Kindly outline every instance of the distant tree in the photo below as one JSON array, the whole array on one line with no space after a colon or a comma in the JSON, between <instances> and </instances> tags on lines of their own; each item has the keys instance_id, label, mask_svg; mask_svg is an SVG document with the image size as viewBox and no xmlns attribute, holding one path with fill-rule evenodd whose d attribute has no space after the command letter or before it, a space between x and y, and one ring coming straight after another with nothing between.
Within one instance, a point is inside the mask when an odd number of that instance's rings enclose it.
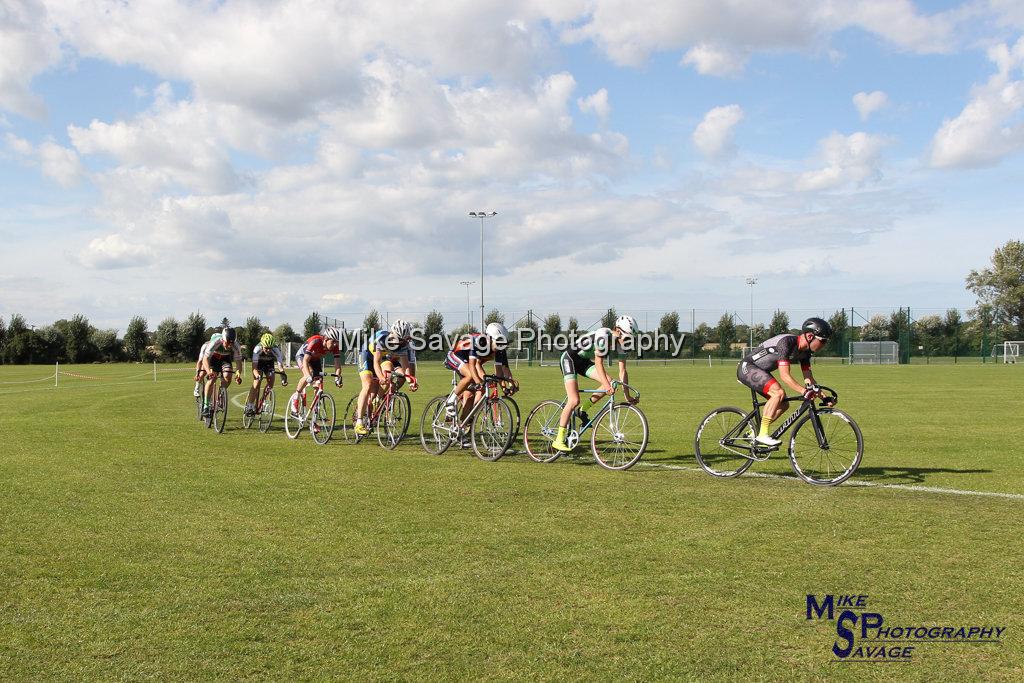
<instances>
[{"instance_id":1,"label":"distant tree","mask_svg":"<svg viewBox=\"0 0 1024 683\"><path fill-rule=\"evenodd\" d=\"M673 311L673 312L663 315L659 323L659 331L670 336L674 336L678 334L679 330L679 314Z\"/></svg>"},{"instance_id":2,"label":"distant tree","mask_svg":"<svg viewBox=\"0 0 1024 683\"><path fill-rule=\"evenodd\" d=\"M736 328L733 315L727 313L722 315L715 329L715 336L719 344L719 355L725 357L731 353L731 344L736 341Z\"/></svg>"},{"instance_id":3,"label":"distant tree","mask_svg":"<svg viewBox=\"0 0 1024 683\"><path fill-rule=\"evenodd\" d=\"M54 327L58 330L63 338L64 346L63 353L60 354L61 358L71 363L91 362L97 355L91 339L94 329L84 315L78 314L67 320L61 320L54 323Z\"/></svg>"},{"instance_id":4,"label":"distant tree","mask_svg":"<svg viewBox=\"0 0 1024 683\"><path fill-rule=\"evenodd\" d=\"M572 333L573 332L578 332L579 328L578 320L574 317L570 317L565 331Z\"/></svg>"},{"instance_id":5,"label":"distant tree","mask_svg":"<svg viewBox=\"0 0 1024 683\"><path fill-rule=\"evenodd\" d=\"M969 347L967 344L967 338L964 333L964 324L958 309L948 309L943 320L943 335L946 341L946 346L943 355L959 356L969 352Z\"/></svg>"},{"instance_id":6,"label":"distant tree","mask_svg":"<svg viewBox=\"0 0 1024 683\"><path fill-rule=\"evenodd\" d=\"M601 326L608 328L613 328L616 320L618 316L614 307L608 309L602 317L601 322Z\"/></svg>"},{"instance_id":7,"label":"distant tree","mask_svg":"<svg viewBox=\"0 0 1024 683\"><path fill-rule=\"evenodd\" d=\"M168 317L161 322L154 333L154 342L159 347L161 354L161 359L165 361L170 361L177 360L180 352L179 341L179 323L172 317Z\"/></svg>"},{"instance_id":8,"label":"distant tree","mask_svg":"<svg viewBox=\"0 0 1024 683\"><path fill-rule=\"evenodd\" d=\"M303 340L299 337L289 323L283 323L275 329L273 333L277 342L280 344L285 344L289 342L299 343Z\"/></svg>"},{"instance_id":9,"label":"distant tree","mask_svg":"<svg viewBox=\"0 0 1024 683\"><path fill-rule=\"evenodd\" d=\"M833 335L826 348L827 355L836 356L846 356L848 351L848 322L846 313L844 309L836 310L829 318L828 321L833 331Z\"/></svg>"},{"instance_id":10,"label":"distant tree","mask_svg":"<svg viewBox=\"0 0 1024 683\"><path fill-rule=\"evenodd\" d=\"M24 318L19 314L12 314L7 330L7 339L4 351L5 363L24 363L29 362L31 356L33 340L33 335Z\"/></svg>"},{"instance_id":11,"label":"distant tree","mask_svg":"<svg viewBox=\"0 0 1024 683\"><path fill-rule=\"evenodd\" d=\"M381 329L381 317L379 313L375 308L366 315L363 322L362 329L368 332Z\"/></svg>"},{"instance_id":12,"label":"distant tree","mask_svg":"<svg viewBox=\"0 0 1024 683\"><path fill-rule=\"evenodd\" d=\"M136 316L131 319L125 333L124 340L124 346L125 354L130 361L141 361L143 358L148 341L147 320L140 316Z\"/></svg>"},{"instance_id":13,"label":"distant tree","mask_svg":"<svg viewBox=\"0 0 1024 683\"><path fill-rule=\"evenodd\" d=\"M179 325L178 352L190 360L197 355L200 348L210 338L206 333L206 319L198 313L192 313Z\"/></svg>"},{"instance_id":14,"label":"distant tree","mask_svg":"<svg viewBox=\"0 0 1024 683\"><path fill-rule=\"evenodd\" d=\"M4 363L6 345L7 339L7 328L4 320L0 317L0 363Z\"/></svg>"},{"instance_id":15,"label":"distant tree","mask_svg":"<svg viewBox=\"0 0 1024 683\"><path fill-rule=\"evenodd\" d=\"M99 359L105 362L113 362L121 359L123 354L122 349L122 342L117 336L116 330L108 329L106 330L94 330L92 334L92 343L95 348L98 355Z\"/></svg>"},{"instance_id":16,"label":"distant tree","mask_svg":"<svg viewBox=\"0 0 1024 683\"><path fill-rule=\"evenodd\" d=\"M966 278L967 289L976 295L979 308L983 305L987 306L989 313L996 324L1012 330L1011 335L1016 338L1024 338L1024 242L1017 240L1009 240L1001 247L997 248L993 254L990 267L971 271ZM978 309L973 309L972 314L977 315Z\"/></svg>"},{"instance_id":17,"label":"distant tree","mask_svg":"<svg viewBox=\"0 0 1024 683\"><path fill-rule=\"evenodd\" d=\"M222 329L226 327L230 327L232 325L231 324L229 320L226 316L222 318L220 326Z\"/></svg>"},{"instance_id":18,"label":"distant tree","mask_svg":"<svg viewBox=\"0 0 1024 683\"><path fill-rule=\"evenodd\" d=\"M753 342L754 346L758 345L762 342L769 338L768 331L764 324L758 323L753 326Z\"/></svg>"},{"instance_id":19,"label":"distant tree","mask_svg":"<svg viewBox=\"0 0 1024 683\"><path fill-rule=\"evenodd\" d=\"M545 318L543 324L543 329L546 335L554 337L561 333L561 319L558 313L552 313Z\"/></svg>"},{"instance_id":20,"label":"distant tree","mask_svg":"<svg viewBox=\"0 0 1024 683\"><path fill-rule=\"evenodd\" d=\"M314 311L304 320L304 339L307 339L312 336L319 334L322 328L322 320L320 315Z\"/></svg>"},{"instance_id":21,"label":"distant tree","mask_svg":"<svg viewBox=\"0 0 1024 683\"><path fill-rule=\"evenodd\" d=\"M491 309L486 315L484 319L484 324L485 326L494 322L497 322L503 324L505 323L505 316L496 309Z\"/></svg>"},{"instance_id":22,"label":"distant tree","mask_svg":"<svg viewBox=\"0 0 1024 683\"><path fill-rule=\"evenodd\" d=\"M461 325L452 331L453 338L456 339L469 334L477 332L477 329L473 326L466 323Z\"/></svg>"},{"instance_id":23,"label":"distant tree","mask_svg":"<svg viewBox=\"0 0 1024 683\"><path fill-rule=\"evenodd\" d=\"M259 338L269 329L255 316L250 316L246 321L244 326L239 330L239 338L241 345L246 347L251 351L259 342Z\"/></svg>"},{"instance_id":24,"label":"distant tree","mask_svg":"<svg viewBox=\"0 0 1024 683\"><path fill-rule=\"evenodd\" d=\"M790 329L790 322L788 314L785 312L777 309L773 314L768 330L769 337L773 337L780 334L788 333Z\"/></svg>"},{"instance_id":25,"label":"distant tree","mask_svg":"<svg viewBox=\"0 0 1024 683\"><path fill-rule=\"evenodd\" d=\"M423 326L424 336L428 341L436 336L443 334L444 326L444 319L442 314L435 310L431 310L427 315Z\"/></svg>"},{"instance_id":26,"label":"distant tree","mask_svg":"<svg viewBox=\"0 0 1024 683\"><path fill-rule=\"evenodd\" d=\"M66 353L67 341L61 327L50 325L38 329L30 335L30 362L41 363L67 362Z\"/></svg>"},{"instance_id":27,"label":"distant tree","mask_svg":"<svg viewBox=\"0 0 1024 683\"><path fill-rule=\"evenodd\" d=\"M539 329L539 325L533 317L528 317L519 322L517 326L513 332L514 338L512 342L517 350L527 347L532 347L536 345L537 335ZM526 329L532 330L532 334L523 334Z\"/></svg>"},{"instance_id":28,"label":"distant tree","mask_svg":"<svg viewBox=\"0 0 1024 683\"><path fill-rule=\"evenodd\" d=\"M695 349L699 351L704 345L714 340L715 336L715 330L705 323L702 323L697 326L693 333L693 344Z\"/></svg>"},{"instance_id":29,"label":"distant tree","mask_svg":"<svg viewBox=\"0 0 1024 683\"><path fill-rule=\"evenodd\" d=\"M889 339L889 320L883 315L879 314L872 317L860 327L860 339L866 341L884 341Z\"/></svg>"},{"instance_id":30,"label":"distant tree","mask_svg":"<svg viewBox=\"0 0 1024 683\"><path fill-rule=\"evenodd\" d=\"M889 337L890 340L899 341L902 334L910 331L911 323L909 309L901 308L891 313L888 321Z\"/></svg>"},{"instance_id":31,"label":"distant tree","mask_svg":"<svg viewBox=\"0 0 1024 683\"><path fill-rule=\"evenodd\" d=\"M924 354L930 356L943 355L943 327L942 318L937 315L928 315L919 319L913 323L913 331L916 337L917 344L924 347Z\"/></svg>"}]
</instances>

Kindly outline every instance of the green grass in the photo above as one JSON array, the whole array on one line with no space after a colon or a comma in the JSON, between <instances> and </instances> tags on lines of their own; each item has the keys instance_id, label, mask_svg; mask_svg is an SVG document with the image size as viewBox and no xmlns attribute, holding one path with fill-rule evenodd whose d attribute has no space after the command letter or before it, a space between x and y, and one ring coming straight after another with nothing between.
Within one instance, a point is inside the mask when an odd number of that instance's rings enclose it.
<instances>
[{"instance_id":1,"label":"green grass","mask_svg":"<svg viewBox=\"0 0 1024 683\"><path fill-rule=\"evenodd\" d=\"M520 454L487 464L458 449L433 458L411 441L388 453L369 440L358 446L286 439L279 422L269 435L243 431L235 405L223 436L201 428L194 418L189 371L162 367L156 383L143 365L69 367L89 379L62 376L60 389L44 383L8 384L45 377L47 367L0 367L0 680L72 679L329 678L366 679L817 679L821 678L1019 680L1024 676L1024 581L1019 567L1024 500L849 485L823 489L788 478L715 479L695 469L692 444L695 425L714 406L749 403L730 366L645 366L630 373L653 429L650 449L641 465L625 473L606 471L585 460L537 464ZM841 392L840 406L858 419L867 449L856 481L1024 494L1022 371L1014 366L821 367L819 379ZM832 664L833 624L803 619L805 593L865 593L890 623L1006 625L1003 645L921 644L911 665ZM560 392L559 370L551 367L520 369L522 410ZM412 412L448 387L448 378L435 361L424 365ZM750 472L792 474L785 458L775 458ZM350 367L345 389L332 389L342 409L358 383Z\"/></svg>"}]
</instances>

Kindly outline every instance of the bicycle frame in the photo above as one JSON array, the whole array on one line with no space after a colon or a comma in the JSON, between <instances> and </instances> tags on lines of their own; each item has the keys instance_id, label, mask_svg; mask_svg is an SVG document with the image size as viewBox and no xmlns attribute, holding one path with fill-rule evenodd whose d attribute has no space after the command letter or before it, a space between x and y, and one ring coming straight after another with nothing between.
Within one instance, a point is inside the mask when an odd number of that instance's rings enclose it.
<instances>
[{"instance_id":1,"label":"bicycle frame","mask_svg":"<svg viewBox=\"0 0 1024 683\"><path fill-rule=\"evenodd\" d=\"M486 402L488 398L497 398L498 385L505 379L494 375L484 375L483 391L484 395L480 400L474 400L474 404L466 416L457 422L457 427L458 431L462 431L469 425L476 414Z\"/></svg>"},{"instance_id":2,"label":"bicycle frame","mask_svg":"<svg viewBox=\"0 0 1024 683\"><path fill-rule=\"evenodd\" d=\"M282 377L282 387L287 386L287 375L279 371L274 371L271 373L260 373L260 381L263 382L263 390L257 394L258 400L253 410L257 414L262 412L264 404L269 394L273 391L273 387L266 380L268 376L279 375Z\"/></svg>"},{"instance_id":3,"label":"bicycle frame","mask_svg":"<svg viewBox=\"0 0 1024 683\"><path fill-rule=\"evenodd\" d=\"M771 452L778 447L765 447L754 444L749 445L734 442L746 428L751 427L756 431L760 429L761 421L761 409L767 401L761 402L756 392L751 388L752 404L754 408L724 437L723 442L732 447L749 451L751 455ZM815 399L801 399L797 397L785 397L782 402L786 404L795 400L802 400L801 406L795 411L779 426L769 435L774 439L778 439L809 410L811 413L811 421L819 446L827 449L827 441L819 418ZM821 390L831 394L831 401L829 408L837 402L837 393L829 388L822 385Z\"/></svg>"},{"instance_id":4,"label":"bicycle frame","mask_svg":"<svg viewBox=\"0 0 1024 683\"><path fill-rule=\"evenodd\" d=\"M584 434L607 412L611 410L614 405L615 392L619 386L626 388L639 398L640 392L630 385L618 380L612 380L612 393L607 393L600 389L579 389L579 393L594 394L605 394L606 398L604 403L593 417L588 416L586 424L582 425L578 431L574 427L580 407L570 415L570 419L567 429L568 433L575 433L577 439L581 439ZM569 399L567 395L560 403L560 411L552 416L552 419L557 419ZM546 430L559 426L546 424L541 427Z\"/></svg>"}]
</instances>

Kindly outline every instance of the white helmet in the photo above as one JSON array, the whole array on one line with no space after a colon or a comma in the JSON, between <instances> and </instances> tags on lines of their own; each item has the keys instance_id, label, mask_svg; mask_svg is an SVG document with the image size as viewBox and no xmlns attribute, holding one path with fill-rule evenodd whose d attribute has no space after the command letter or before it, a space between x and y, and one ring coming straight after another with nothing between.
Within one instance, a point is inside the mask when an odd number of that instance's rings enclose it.
<instances>
[{"instance_id":1,"label":"white helmet","mask_svg":"<svg viewBox=\"0 0 1024 683\"><path fill-rule=\"evenodd\" d=\"M326 339L334 341L338 341L340 338L340 334L338 328L331 326L329 326L322 331L322 336Z\"/></svg>"},{"instance_id":2,"label":"white helmet","mask_svg":"<svg viewBox=\"0 0 1024 683\"><path fill-rule=\"evenodd\" d=\"M617 318L615 322L615 327L620 330L626 335L631 336L635 334L638 330L638 325L636 321L632 316L626 315L622 315Z\"/></svg>"},{"instance_id":3,"label":"white helmet","mask_svg":"<svg viewBox=\"0 0 1024 683\"><path fill-rule=\"evenodd\" d=\"M397 319L390 325L390 335L400 340L408 340L411 336L411 324L403 319Z\"/></svg>"},{"instance_id":4,"label":"white helmet","mask_svg":"<svg viewBox=\"0 0 1024 683\"><path fill-rule=\"evenodd\" d=\"M492 322L486 326L486 335L493 340L495 347L501 349L507 347L509 335L507 328L501 322Z\"/></svg>"}]
</instances>

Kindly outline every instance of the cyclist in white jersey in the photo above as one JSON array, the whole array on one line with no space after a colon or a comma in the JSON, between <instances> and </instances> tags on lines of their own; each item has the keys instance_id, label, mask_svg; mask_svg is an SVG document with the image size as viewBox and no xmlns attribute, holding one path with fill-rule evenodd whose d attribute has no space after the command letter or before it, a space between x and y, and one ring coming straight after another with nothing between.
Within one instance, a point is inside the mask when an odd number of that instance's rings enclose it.
<instances>
[{"instance_id":1,"label":"cyclist in white jersey","mask_svg":"<svg viewBox=\"0 0 1024 683\"><path fill-rule=\"evenodd\" d=\"M273 388L275 380L275 369L283 372L284 360L283 355L273 335L265 332L261 337L259 343L253 348L252 363L253 382L247 398L245 409L246 414L253 414L256 399L259 395L261 380L266 379L268 386Z\"/></svg>"}]
</instances>

